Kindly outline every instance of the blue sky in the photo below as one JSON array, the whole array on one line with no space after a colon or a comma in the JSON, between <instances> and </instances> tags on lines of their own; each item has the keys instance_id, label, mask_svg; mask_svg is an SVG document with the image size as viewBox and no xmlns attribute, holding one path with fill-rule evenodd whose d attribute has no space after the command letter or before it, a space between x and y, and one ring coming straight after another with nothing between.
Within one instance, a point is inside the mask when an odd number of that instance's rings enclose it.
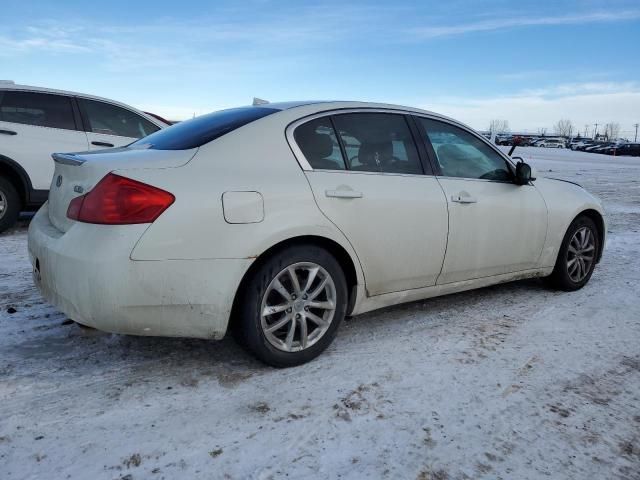
<instances>
[{"instance_id":1,"label":"blue sky","mask_svg":"<svg viewBox=\"0 0 640 480\"><path fill-rule=\"evenodd\" d=\"M618 121L625 133L640 119L640 3L636 0L529 1L473 0L367 2L350 0L317 2L252 0L238 1L111 1L94 4L83 1L2 1L3 28L0 32L0 77L22 83L90 93L115 99L179 120L217 109L249 103L254 95L274 101L297 99L352 99L389 102L417 106L448 114L483 130L493 118L508 120L513 130L549 128L560 118L569 118L583 131L586 124Z\"/></svg>"}]
</instances>

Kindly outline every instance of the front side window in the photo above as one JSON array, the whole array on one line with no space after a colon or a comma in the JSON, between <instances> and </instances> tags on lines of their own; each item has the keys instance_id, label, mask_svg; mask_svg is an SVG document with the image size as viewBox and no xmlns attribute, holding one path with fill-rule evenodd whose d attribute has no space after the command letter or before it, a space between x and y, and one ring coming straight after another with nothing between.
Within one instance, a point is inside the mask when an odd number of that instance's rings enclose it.
<instances>
[{"instance_id":1,"label":"front side window","mask_svg":"<svg viewBox=\"0 0 640 480\"><path fill-rule=\"evenodd\" d=\"M311 167L315 169L338 170L345 170L345 164L335 132L331 123L330 117L322 117L308 122L295 129L294 136L295 140Z\"/></svg>"},{"instance_id":2,"label":"front side window","mask_svg":"<svg viewBox=\"0 0 640 480\"><path fill-rule=\"evenodd\" d=\"M58 95L21 91L10 91L0 92L0 121L10 122L28 125L72 130L76 129L70 97Z\"/></svg>"},{"instance_id":3,"label":"front side window","mask_svg":"<svg viewBox=\"0 0 640 480\"><path fill-rule=\"evenodd\" d=\"M348 113L333 116L334 123L345 149L347 165L350 170L357 171L414 174L419 174L423 173L415 143L404 115L381 113Z\"/></svg>"},{"instance_id":4,"label":"front side window","mask_svg":"<svg viewBox=\"0 0 640 480\"><path fill-rule=\"evenodd\" d=\"M121 107L99 101L85 99L81 99L86 115L88 123L87 130L94 133L112 135L139 139L157 131L159 127L137 114Z\"/></svg>"},{"instance_id":5,"label":"front side window","mask_svg":"<svg viewBox=\"0 0 640 480\"><path fill-rule=\"evenodd\" d=\"M472 134L458 127L439 121L417 117L418 122L423 126L429 141L434 151L443 176L504 181L509 181L513 178L505 160L487 144Z\"/></svg>"}]
</instances>

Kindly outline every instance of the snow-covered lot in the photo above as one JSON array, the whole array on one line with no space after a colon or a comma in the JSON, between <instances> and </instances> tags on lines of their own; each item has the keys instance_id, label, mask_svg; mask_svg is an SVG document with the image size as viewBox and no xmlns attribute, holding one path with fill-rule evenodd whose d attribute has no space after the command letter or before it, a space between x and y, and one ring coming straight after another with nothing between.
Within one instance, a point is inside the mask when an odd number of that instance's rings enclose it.
<instances>
[{"instance_id":1,"label":"snow-covered lot","mask_svg":"<svg viewBox=\"0 0 640 480\"><path fill-rule=\"evenodd\" d=\"M508 284L387 309L352 319L344 323L334 345L315 362L296 368L276 371L251 359L229 338L221 342L118 336L80 328L42 300L32 284L26 249L26 223L0 238L0 478L86 479L141 478L353 478L464 479L469 478L640 479L640 159L521 147L515 152L536 166L542 175L574 180L602 198L608 214L608 245L590 283L581 291L566 294L549 290L538 280Z\"/></svg>"}]
</instances>

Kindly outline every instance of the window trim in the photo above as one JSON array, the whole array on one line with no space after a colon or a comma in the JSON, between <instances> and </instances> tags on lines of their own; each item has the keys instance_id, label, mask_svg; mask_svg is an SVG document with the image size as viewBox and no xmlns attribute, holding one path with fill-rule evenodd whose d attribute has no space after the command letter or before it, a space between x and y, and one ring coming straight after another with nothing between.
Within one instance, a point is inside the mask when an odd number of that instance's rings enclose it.
<instances>
[{"instance_id":1,"label":"window trim","mask_svg":"<svg viewBox=\"0 0 640 480\"><path fill-rule=\"evenodd\" d=\"M365 174L422 177L426 176L430 177L434 176L434 172L428 173L424 164L430 160L423 158L424 153L421 147L421 140L416 138L414 130L412 127L413 121L410 117L415 113L404 109L368 107L358 107L354 108L343 108L326 110L302 117L288 124L285 130L285 136L288 144L301 169L306 172L311 172L316 171L349 174ZM403 116L412 138L416 147L419 159L419 164L424 173L409 173L357 171L346 168L344 170L326 169L314 169L305 156L295 140L294 133L296 128L310 121L325 117L329 117L339 143L345 166L348 167L347 163L347 159L342 140L333 122L333 116L341 114L352 114L354 113L381 113L394 114Z\"/></svg>"},{"instance_id":2,"label":"window trim","mask_svg":"<svg viewBox=\"0 0 640 480\"><path fill-rule=\"evenodd\" d=\"M515 172L515 166L510 157L503 152L490 142L485 137L460 123L432 115L424 114L414 114L415 122L417 127L420 132L421 139L424 143L427 150L432 167L437 177L445 179L454 179L459 180L489 182L507 184L514 184ZM475 178L447 176L443 175L435 151L427 134L426 130L422 124L417 118L421 117L430 120L441 122L459 128L464 131L481 140L484 144L488 146L504 160L512 176L512 180L499 180Z\"/></svg>"},{"instance_id":3,"label":"window trim","mask_svg":"<svg viewBox=\"0 0 640 480\"><path fill-rule=\"evenodd\" d=\"M94 132L91 130L91 126L84 103L86 100L105 104L128 111L130 113L146 120L159 129L154 132L152 132L148 135L168 127L158 125L155 121L153 121L143 114L117 103L94 98L78 96L77 95L73 97L76 99L82 123L83 132L99 135L103 135L122 138L135 138L133 137L127 137L120 135ZM136 139L137 140L145 137L141 137Z\"/></svg>"}]
</instances>

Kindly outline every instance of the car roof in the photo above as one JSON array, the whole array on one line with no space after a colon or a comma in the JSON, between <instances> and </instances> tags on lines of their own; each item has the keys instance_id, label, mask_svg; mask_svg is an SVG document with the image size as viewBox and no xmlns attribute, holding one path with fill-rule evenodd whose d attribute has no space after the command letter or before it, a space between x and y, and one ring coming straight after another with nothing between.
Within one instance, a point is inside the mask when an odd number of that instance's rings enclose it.
<instances>
[{"instance_id":1,"label":"car roof","mask_svg":"<svg viewBox=\"0 0 640 480\"><path fill-rule=\"evenodd\" d=\"M0 84L0 90L14 90L35 92L42 93L49 93L61 95L75 96L88 99L101 101L122 107L129 110L133 110L151 121L155 124L161 123L164 125L168 125L153 116L146 113L130 105L111 99L94 95L56 89L34 86L18 84L8 81L2 81Z\"/></svg>"},{"instance_id":2,"label":"car roof","mask_svg":"<svg viewBox=\"0 0 640 480\"><path fill-rule=\"evenodd\" d=\"M268 103L254 105L255 108L270 108L285 111L305 110L304 115L307 115L331 110L350 109L373 109L396 110L412 113L424 114L462 125L468 128L472 128L457 120L438 113L418 108L394 104L373 102L356 101L318 100L309 100L305 101L291 101Z\"/></svg>"}]
</instances>

